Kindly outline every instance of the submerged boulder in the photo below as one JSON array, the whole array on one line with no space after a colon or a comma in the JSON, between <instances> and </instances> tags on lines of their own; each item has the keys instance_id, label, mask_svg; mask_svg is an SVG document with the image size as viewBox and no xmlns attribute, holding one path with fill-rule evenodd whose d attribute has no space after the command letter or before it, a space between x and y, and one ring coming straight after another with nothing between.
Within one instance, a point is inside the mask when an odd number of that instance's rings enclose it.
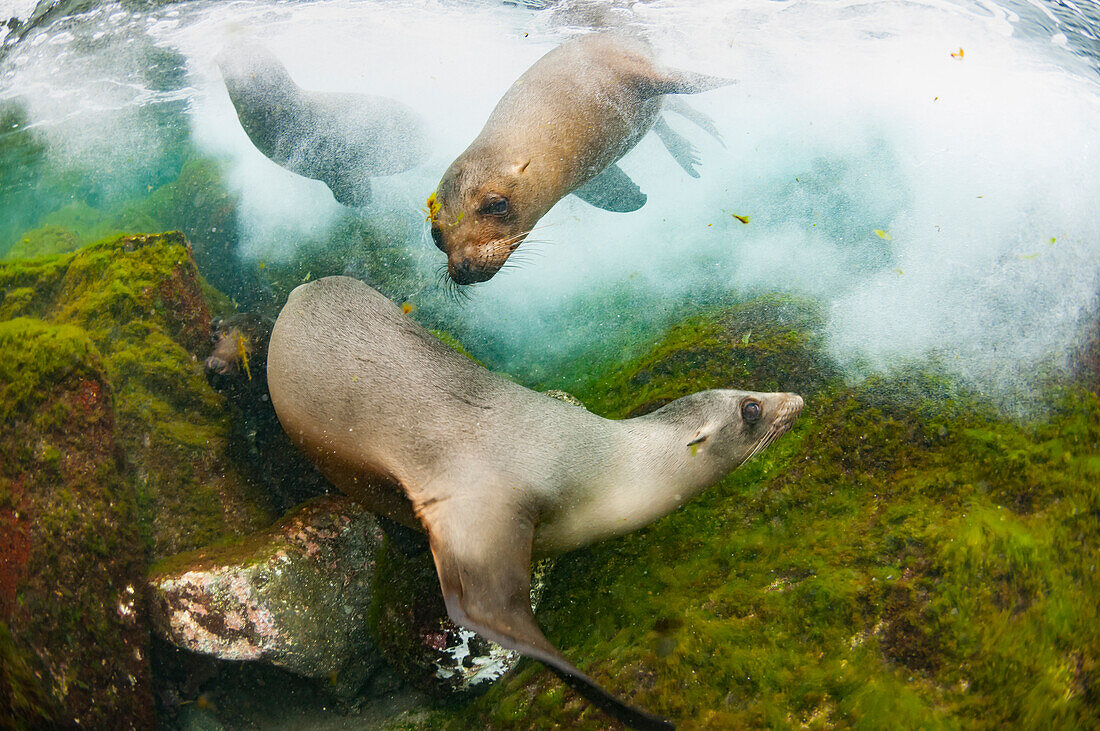
<instances>
[{"instance_id":1,"label":"submerged boulder","mask_svg":"<svg viewBox=\"0 0 1100 731\"><path fill-rule=\"evenodd\" d=\"M276 517L267 497L225 456L229 447L230 423L221 398L206 383L199 358L209 350L210 294L198 273L187 241L178 233L119 237L88 246L73 254L0 264L0 314L6 318L28 317L81 329L101 355L104 378L112 389L118 437L128 475L141 495L141 519L155 559L205 545L229 534L257 529Z\"/></svg>"},{"instance_id":2,"label":"submerged boulder","mask_svg":"<svg viewBox=\"0 0 1100 731\"><path fill-rule=\"evenodd\" d=\"M227 660L260 660L312 678L354 675L362 680L380 661L367 634L366 616L372 601L371 587L380 535L375 519L347 497L322 497L306 503L274 526L233 543L176 556L154 568L149 579L153 627L162 638L183 649Z\"/></svg>"},{"instance_id":3,"label":"submerged boulder","mask_svg":"<svg viewBox=\"0 0 1100 731\"><path fill-rule=\"evenodd\" d=\"M143 576L150 560L268 524L275 517L268 499L228 458L229 425L221 398L206 384L198 358L207 347L210 307L187 242L178 234L120 237L88 246L76 253L0 264L0 340L5 356L0 367L0 411L5 427L0 437L0 625L0 655L5 659L0 684L0 726L34 727L49 723L95 726L152 726Z\"/></svg>"},{"instance_id":4,"label":"submerged boulder","mask_svg":"<svg viewBox=\"0 0 1100 731\"><path fill-rule=\"evenodd\" d=\"M142 613L144 564L136 494L121 465L112 395L100 354L85 332L73 326L54 326L36 319L20 318L0 323L0 420L0 554L0 726L7 728L80 725L86 727L150 727L153 722L146 631Z\"/></svg>"},{"instance_id":5,"label":"submerged boulder","mask_svg":"<svg viewBox=\"0 0 1100 731\"><path fill-rule=\"evenodd\" d=\"M815 321L776 320L789 310L769 298L688 320L640 357L623 364L610 357L577 394L601 413L618 417L650 410L662 400L707 387L792 388L808 395L806 412L788 437L689 504L643 530L561 556L549 572L538 618L549 640L606 688L648 709L698 727L1015 725L1034 727L1090 727L1100 723L1100 572L1100 398L1072 383L1036 395L1046 409L1026 423L1004 415L981 396L931 368L895 371L849 386L822 353ZM607 719L534 662L461 709L438 712L422 725L433 728L605 728Z\"/></svg>"}]
</instances>

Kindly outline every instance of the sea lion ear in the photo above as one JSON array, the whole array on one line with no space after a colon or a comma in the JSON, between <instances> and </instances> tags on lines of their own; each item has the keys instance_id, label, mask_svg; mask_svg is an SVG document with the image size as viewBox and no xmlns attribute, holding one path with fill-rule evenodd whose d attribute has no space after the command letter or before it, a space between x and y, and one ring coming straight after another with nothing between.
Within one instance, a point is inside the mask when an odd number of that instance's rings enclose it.
<instances>
[{"instance_id":1,"label":"sea lion ear","mask_svg":"<svg viewBox=\"0 0 1100 731\"><path fill-rule=\"evenodd\" d=\"M531 161L529 158L517 161L515 167L515 173L520 174L524 173Z\"/></svg>"},{"instance_id":2,"label":"sea lion ear","mask_svg":"<svg viewBox=\"0 0 1100 731\"><path fill-rule=\"evenodd\" d=\"M688 442L687 446L694 446L704 442L708 437L710 435L702 430L700 430L692 440Z\"/></svg>"}]
</instances>

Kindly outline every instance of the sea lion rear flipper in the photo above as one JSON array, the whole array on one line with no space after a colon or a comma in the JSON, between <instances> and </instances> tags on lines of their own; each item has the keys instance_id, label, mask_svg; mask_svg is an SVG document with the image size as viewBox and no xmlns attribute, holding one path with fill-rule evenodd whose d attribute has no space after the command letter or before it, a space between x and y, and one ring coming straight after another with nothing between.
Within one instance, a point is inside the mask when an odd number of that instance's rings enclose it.
<instances>
[{"instance_id":1,"label":"sea lion rear flipper","mask_svg":"<svg viewBox=\"0 0 1100 731\"><path fill-rule=\"evenodd\" d=\"M672 129L667 123L663 117L659 116L654 125L653 130L675 160L690 177L698 178L699 174L694 168L701 163L696 148L684 137Z\"/></svg>"},{"instance_id":2,"label":"sea lion rear flipper","mask_svg":"<svg viewBox=\"0 0 1100 731\"><path fill-rule=\"evenodd\" d=\"M724 140L713 121L709 116L697 110L688 104L683 98L675 96L665 96L662 101L662 107L689 120L715 138L722 146L726 147Z\"/></svg>"},{"instance_id":3,"label":"sea lion rear flipper","mask_svg":"<svg viewBox=\"0 0 1100 731\"><path fill-rule=\"evenodd\" d=\"M427 516L420 514L426 525L448 614L454 622L502 646L542 662L578 693L605 712L632 727L640 729L671 729L675 726L667 720L625 703L609 693L561 656L539 630L530 603L530 558L534 529L525 512L512 506L490 511L480 504L476 520L470 520L470 514L451 505L445 512L437 507Z\"/></svg>"},{"instance_id":4,"label":"sea lion rear flipper","mask_svg":"<svg viewBox=\"0 0 1100 731\"><path fill-rule=\"evenodd\" d=\"M617 165L612 164L582 186L572 191L572 193L593 206L612 212L632 212L638 210L645 204L647 197L633 181Z\"/></svg>"}]
</instances>

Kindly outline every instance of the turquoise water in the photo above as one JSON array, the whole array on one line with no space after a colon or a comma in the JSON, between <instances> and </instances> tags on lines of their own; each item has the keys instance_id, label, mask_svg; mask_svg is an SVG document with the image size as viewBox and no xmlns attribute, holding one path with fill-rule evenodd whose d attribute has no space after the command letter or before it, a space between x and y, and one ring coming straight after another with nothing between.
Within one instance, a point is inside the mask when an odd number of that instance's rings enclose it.
<instances>
[{"instance_id":1,"label":"turquoise water","mask_svg":"<svg viewBox=\"0 0 1100 731\"><path fill-rule=\"evenodd\" d=\"M1084 317L1094 309L1100 265L1100 168L1096 6L1082 2L639 2L638 4L401 2L192 2L145 5L71 3L9 32L0 61L0 97L6 110L0 192L0 253L42 225L60 226L87 238L141 217L151 192L176 179L187 160L214 161L233 204L221 227L205 226L193 211L158 211L154 219L188 231L207 277L243 305L273 306L280 294L251 275L261 267L331 253L321 272L295 270L300 276L366 269L389 296L412 303L425 321L444 322L491 362L535 380L554 381L555 367L600 342L627 345L642 331L701 303L769 291L806 293L827 303L830 349L855 376L934 354L983 390L1012 397L1036 370L1063 367ZM472 139L501 93L536 58L595 19L644 30L668 64L737 78L739 84L691 99L722 130L726 148L672 116L700 151L702 177L687 177L650 135L621 164L649 196L649 204L633 215L607 213L567 197L544 218L537 239L520 248L523 265L474 288L460 306L448 302L437 282L443 256L430 244L421 208L445 167ZM358 212L338 205L322 184L287 173L253 149L237 122L212 59L221 47L260 40L305 88L384 94L423 114L433 145L428 160L410 172L375 180L373 203ZM359 249L365 229L382 238L402 270L379 275Z\"/></svg>"},{"instance_id":2,"label":"turquoise water","mask_svg":"<svg viewBox=\"0 0 1100 731\"><path fill-rule=\"evenodd\" d=\"M980 671L944 669L929 695L946 694L967 713L969 678L995 677L983 694L1010 697L1020 689L1017 645L1040 636L1035 673L1050 682L1033 718L1068 718L1049 699L1088 706L1088 656L1062 657L1089 642L1070 607L1096 571L1067 579L1077 546L1095 547L1095 412L1044 403L1050 378L1065 373L1095 330L1100 304L1100 8L1088 0L789 0L609 2L382 0L183 2L0 2L0 93L0 259L71 250L118 232L183 230L204 276L243 310L274 317L290 288L321 275L347 273L368 280L425 324L451 333L479 359L533 387L571 390L583 383L604 402L589 407L616 415L725 370L690 352L711 331L674 331L668 351L625 366L671 326L715 303L773 332L736 332L756 370L818 390L840 368L856 396L816 393L804 419L812 425L774 448L779 457L736 474L736 484L676 525L709 530L706 552L665 523L646 539L564 560L545 612L557 634L589 655L629 669L631 648L645 653L650 611L667 585L675 621L656 616L657 650L701 627L695 659L713 654L712 641L737 666L756 646L724 640L742 596L781 603L779 570L809 589L792 607L822 611L860 605L845 540L880 519L884 549L860 533L851 552L892 581L893 563L924 578L912 586L939 597L941 564L910 561L909 545L941 546L948 557L973 551L976 579L961 570L942 585L988 590L987 568L1008 560L1008 584L1037 565L1058 579L1017 611L1053 636L1012 632L1017 610L967 614L937 604L938 626L881 607L865 630L844 628L843 647L853 650L887 621L944 644L943 658L970 658ZM668 121L699 149L701 177L689 178L651 135L620 162L649 197L641 211L615 215L568 196L549 212L506 270L456 297L439 281L444 259L427 234L425 199L516 77L550 48L596 26L644 32L666 64L736 79L737 84L690 98L691 105L713 118L724 145L671 114ZM323 184L286 172L255 149L239 124L214 60L219 51L261 42L305 89L389 96L419 112L429 133L429 156L412 170L372 180L373 200L361 209L342 207ZM224 717L261 726L363 724L370 715L343 719L327 696L253 667L232 678L222 667ZM973 391L1014 415L1051 407L1062 421L1036 419L1038 435L984 413L953 414L952 389L921 391L931 413L891 412L889 390L912 371L948 373ZM596 606L646 565L646 556L664 562L644 603L616 594L614 628L635 633L610 654L597 641L570 636L589 590ZM179 661L156 681L182 691L156 700L184 718L198 708L215 670ZM703 723L736 693L767 706L766 691L710 658L723 673L685 706ZM926 676L874 686L877 655L867 677L851 675L873 705L885 698L911 698ZM765 349L822 314L825 359L795 337L773 362ZM780 662L761 672L800 705L821 707ZM992 618L978 650L947 648L971 617ZM801 617L775 623L744 635L787 638ZM841 720L892 718L893 706L840 712ZM814 559L832 540L842 547L835 567ZM675 653L656 682L687 676ZM910 667L900 639L885 668ZM308 698L272 698L272 689L292 686ZM940 695L913 718L939 718ZM752 530L741 540L724 519ZM791 657L783 647L753 657ZM661 685L664 705L682 699ZM540 723L538 707L519 720ZM1007 702L997 719L1022 706Z\"/></svg>"}]
</instances>

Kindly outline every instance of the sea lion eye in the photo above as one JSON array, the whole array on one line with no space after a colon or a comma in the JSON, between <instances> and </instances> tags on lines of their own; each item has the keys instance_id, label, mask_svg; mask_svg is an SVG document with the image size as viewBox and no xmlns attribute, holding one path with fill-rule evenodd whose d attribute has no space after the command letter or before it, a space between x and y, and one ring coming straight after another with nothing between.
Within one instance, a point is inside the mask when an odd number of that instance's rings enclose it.
<instances>
[{"instance_id":1,"label":"sea lion eye","mask_svg":"<svg viewBox=\"0 0 1100 731\"><path fill-rule=\"evenodd\" d=\"M431 235L437 247L442 251L446 251L445 245L443 241L442 233L442 229L437 223L433 223L431 227Z\"/></svg>"},{"instance_id":2,"label":"sea lion eye","mask_svg":"<svg viewBox=\"0 0 1100 731\"><path fill-rule=\"evenodd\" d=\"M758 401L747 399L741 404L741 416L743 421L747 423L754 423L759 420L762 414L762 406Z\"/></svg>"},{"instance_id":3,"label":"sea lion eye","mask_svg":"<svg viewBox=\"0 0 1100 731\"><path fill-rule=\"evenodd\" d=\"M510 208L508 199L502 196L495 194L490 194L484 201L479 209L479 213L494 216L503 216L508 214Z\"/></svg>"}]
</instances>

